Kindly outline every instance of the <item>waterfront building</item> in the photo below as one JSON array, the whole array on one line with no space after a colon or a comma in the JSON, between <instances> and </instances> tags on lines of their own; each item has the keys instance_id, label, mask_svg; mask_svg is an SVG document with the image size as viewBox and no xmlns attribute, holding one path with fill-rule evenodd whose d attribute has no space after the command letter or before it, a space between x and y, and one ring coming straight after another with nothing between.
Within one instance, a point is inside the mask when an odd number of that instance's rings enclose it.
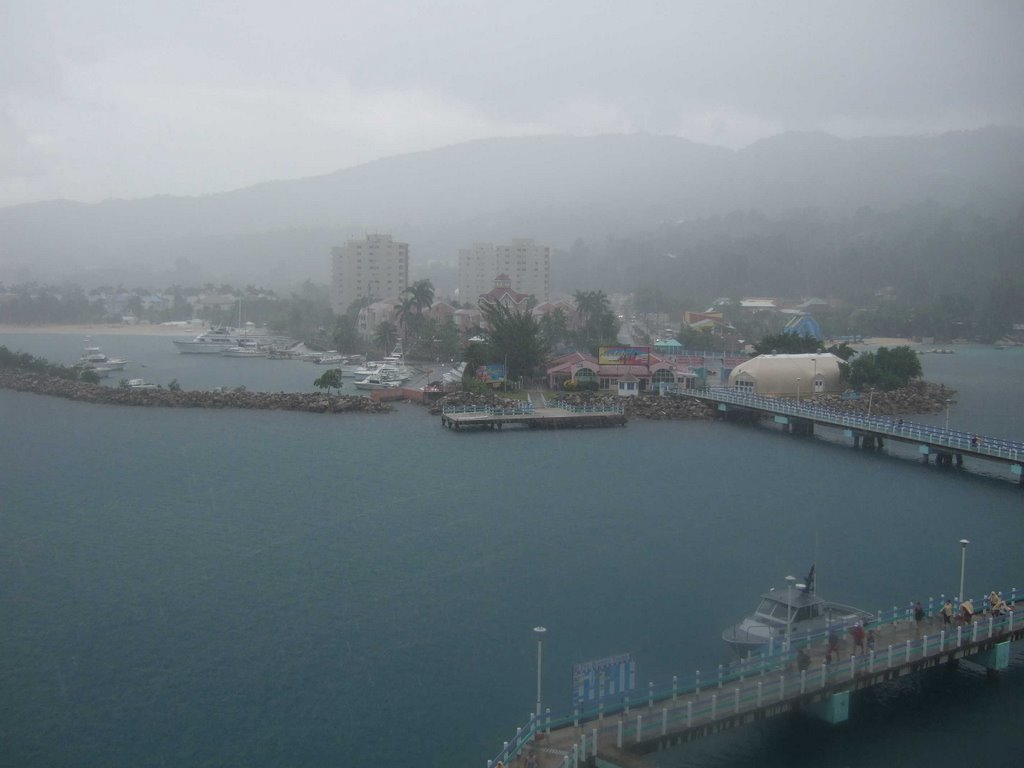
<instances>
[{"instance_id":1,"label":"waterfront building","mask_svg":"<svg viewBox=\"0 0 1024 768\"><path fill-rule=\"evenodd\" d=\"M517 292L532 296L539 302L547 301L549 297L550 261L550 247L534 243L533 239L517 238L507 245L479 242L468 248L459 250L459 298L461 302L475 303L480 296L490 291L497 276L506 275L510 281L510 287Z\"/></svg>"},{"instance_id":2,"label":"waterfront building","mask_svg":"<svg viewBox=\"0 0 1024 768\"><path fill-rule=\"evenodd\" d=\"M809 354L778 354L760 355L738 365L730 372L728 385L751 393L773 396L795 397L801 394L805 395L842 392L843 387L840 374L840 364L844 362L832 353L813 353Z\"/></svg>"},{"instance_id":3,"label":"waterfront building","mask_svg":"<svg viewBox=\"0 0 1024 768\"><path fill-rule=\"evenodd\" d=\"M688 368L679 367L653 354L648 354L630 364L611 364L587 353L573 352L553 360L547 369L548 385L553 390L564 389L567 381L572 380L578 386L587 387L596 382L598 391L626 396L631 396L650 391L657 391L663 387L677 390L695 388L699 376Z\"/></svg>"},{"instance_id":4,"label":"waterfront building","mask_svg":"<svg viewBox=\"0 0 1024 768\"><path fill-rule=\"evenodd\" d=\"M401 295L408 287L409 247L407 243L395 242L389 234L367 235L364 240L351 240L343 246L332 248L332 267L331 298L333 311L338 314L344 314L354 302L365 299L377 300Z\"/></svg>"}]
</instances>

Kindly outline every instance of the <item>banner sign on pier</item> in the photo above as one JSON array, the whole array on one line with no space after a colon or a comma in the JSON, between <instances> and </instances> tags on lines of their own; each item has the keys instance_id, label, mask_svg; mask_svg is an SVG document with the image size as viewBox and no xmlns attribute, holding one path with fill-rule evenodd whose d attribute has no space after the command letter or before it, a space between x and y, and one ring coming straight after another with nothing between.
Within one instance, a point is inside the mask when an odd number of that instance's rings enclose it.
<instances>
[{"instance_id":1,"label":"banner sign on pier","mask_svg":"<svg viewBox=\"0 0 1024 768\"><path fill-rule=\"evenodd\" d=\"M632 654L628 653L573 665L573 706L594 705L600 702L609 700L620 701L623 694L636 689L637 671L636 662Z\"/></svg>"}]
</instances>

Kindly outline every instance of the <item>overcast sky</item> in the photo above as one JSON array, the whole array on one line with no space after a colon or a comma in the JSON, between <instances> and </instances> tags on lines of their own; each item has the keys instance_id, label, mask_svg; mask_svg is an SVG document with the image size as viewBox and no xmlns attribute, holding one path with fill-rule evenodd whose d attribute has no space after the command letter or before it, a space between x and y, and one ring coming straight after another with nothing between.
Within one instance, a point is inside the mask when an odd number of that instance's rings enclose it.
<instances>
[{"instance_id":1,"label":"overcast sky","mask_svg":"<svg viewBox=\"0 0 1024 768\"><path fill-rule=\"evenodd\" d=\"M0 206L56 198L88 201L166 194L194 195L230 190L262 181L322 174L386 156L488 137L551 133L583 135L631 132L667 134L734 148L786 130L824 130L840 136L931 133L996 124L1024 125L1024 0L900 1L663 2L580 0L446 2L307 0L1 0L0 5Z\"/></svg>"}]
</instances>

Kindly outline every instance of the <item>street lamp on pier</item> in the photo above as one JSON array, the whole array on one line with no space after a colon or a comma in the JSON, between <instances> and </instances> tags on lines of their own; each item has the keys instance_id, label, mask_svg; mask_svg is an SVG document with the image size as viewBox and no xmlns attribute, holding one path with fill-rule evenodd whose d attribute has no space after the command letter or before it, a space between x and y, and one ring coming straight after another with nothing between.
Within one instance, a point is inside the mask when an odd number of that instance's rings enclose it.
<instances>
[{"instance_id":1,"label":"street lamp on pier","mask_svg":"<svg viewBox=\"0 0 1024 768\"><path fill-rule=\"evenodd\" d=\"M537 638L537 679L536 702L536 708L535 713L539 722L541 714L541 684L542 676L541 672L542 668L542 649L543 639L547 629L543 626L537 626L533 630Z\"/></svg>"},{"instance_id":2,"label":"street lamp on pier","mask_svg":"<svg viewBox=\"0 0 1024 768\"><path fill-rule=\"evenodd\" d=\"M797 578L791 575L787 575L785 579L787 582L787 624L786 631L787 643L791 635L792 615L792 587Z\"/></svg>"},{"instance_id":3,"label":"street lamp on pier","mask_svg":"<svg viewBox=\"0 0 1024 768\"><path fill-rule=\"evenodd\" d=\"M949 429L949 416L950 406L952 401L950 398L946 398L945 403L946 407L945 411L945 428L947 432Z\"/></svg>"},{"instance_id":4,"label":"street lamp on pier","mask_svg":"<svg viewBox=\"0 0 1024 768\"><path fill-rule=\"evenodd\" d=\"M961 605L964 601L964 582L965 564L966 550L970 540L965 539L961 539L960 544L962 549L959 590L959 597L958 599Z\"/></svg>"}]
</instances>

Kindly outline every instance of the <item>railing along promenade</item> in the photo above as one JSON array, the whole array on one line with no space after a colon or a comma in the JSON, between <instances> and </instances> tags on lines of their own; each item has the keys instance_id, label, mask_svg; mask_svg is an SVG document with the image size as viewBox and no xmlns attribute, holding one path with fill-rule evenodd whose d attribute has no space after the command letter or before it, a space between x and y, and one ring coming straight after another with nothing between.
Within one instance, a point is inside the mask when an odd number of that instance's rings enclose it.
<instances>
[{"instance_id":1,"label":"railing along promenade","mask_svg":"<svg viewBox=\"0 0 1024 768\"><path fill-rule=\"evenodd\" d=\"M1024 462L1024 442L986 436L935 426L911 422L889 416L875 416L851 413L825 405L800 403L789 398L779 398L739 392L729 388L706 388L698 390L687 390L684 394L709 402L731 405L775 415L785 416L874 436L881 436L922 445L951 454L970 455L1022 466Z\"/></svg>"},{"instance_id":2,"label":"railing along promenade","mask_svg":"<svg viewBox=\"0 0 1024 768\"><path fill-rule=\"evenodd\" d=\"M842 654L831 662L824 657L830 634L848 634L848 624L836 624L788 643L783 637L764 652L716 668L709 674L697 670L685 681L674 675L669 686L649 683L646 690L635 690L617 700L554 715L549 708L542 714L533 713L496 756L487 761L487 768L506 765L528 751L533 751L539 768L575 768L603 752L620 753L633 747L639 755L665 745L684 743L721 730L814 704L833 694L870 687L910 673L993 650L994 646L1024 636L1024 611L1018 610L1015 589L1009 590L1008 611L1001 613L977 613L970 623L942 624L937 609L945 600L928 600L927 619L919 625L914 618L914 604L880 611L863 627L874 635L859 652ZM803 649L818 660L801 667L798 655ZM971 602L976 605L989 605L985 598ZM849 646L850 639L844 639L840 649Z\"/></svg>"}]
</instances>

